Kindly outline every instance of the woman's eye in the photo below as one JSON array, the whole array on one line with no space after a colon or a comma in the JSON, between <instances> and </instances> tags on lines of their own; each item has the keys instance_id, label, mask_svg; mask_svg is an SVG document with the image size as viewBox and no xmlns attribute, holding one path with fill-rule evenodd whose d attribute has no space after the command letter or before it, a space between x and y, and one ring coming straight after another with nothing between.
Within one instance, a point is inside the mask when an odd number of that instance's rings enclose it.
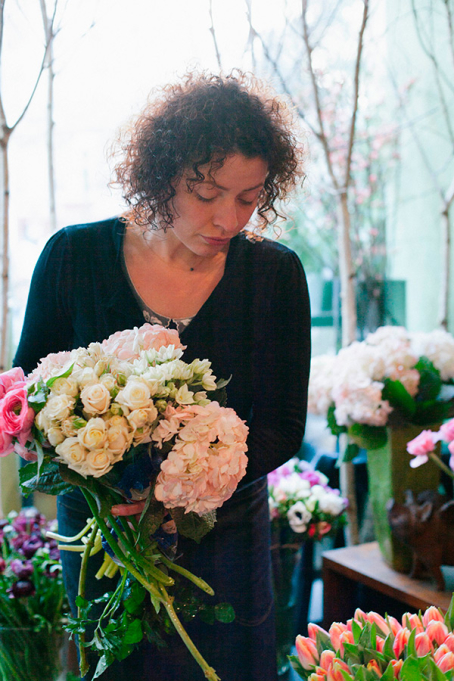
<instances>
[{"instance_id":1,"label":"woman's eye","mask_svg":"<svg viewBox=\"0 0 454 681\"><path fill-rule=\"evenodd\" d=\"M194 192L197 199L202 202L211 202L213 201L215 197L207 198L202 196L196 192Z\"/></svg>"},{"instance_id":2,"label":"woman's eye","mask_svg":"<svg viewBox=\"0 0 454 681\"><path fill-rule=\"evenodd\" d=\"M254 201L252 200L239 199L239 202L243 205L248 206L253 205Z\"/></svg>"}]
</instances>

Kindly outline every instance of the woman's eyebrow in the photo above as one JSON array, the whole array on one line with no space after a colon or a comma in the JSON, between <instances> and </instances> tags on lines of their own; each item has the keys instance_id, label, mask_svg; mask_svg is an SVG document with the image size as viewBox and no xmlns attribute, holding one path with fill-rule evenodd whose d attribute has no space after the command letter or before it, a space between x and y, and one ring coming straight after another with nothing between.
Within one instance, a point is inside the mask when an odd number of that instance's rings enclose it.
<instances>
[{"instance_id":1,"label":"woman's eyebrow","mask_svg":"<svg viewBox=\"0 0 454 681\"><path fill-rule=\"evenodd\" d=\"M213 185L214 187L223 191L229 191L229 189L218 184L214 181L208 180L210 181L205 181L209 184ZM256 189L264 187L264 183L260 183L256 185L256 186L245 189L241 191L241 193L245 193Z\"/></svg>"}]
</instances>

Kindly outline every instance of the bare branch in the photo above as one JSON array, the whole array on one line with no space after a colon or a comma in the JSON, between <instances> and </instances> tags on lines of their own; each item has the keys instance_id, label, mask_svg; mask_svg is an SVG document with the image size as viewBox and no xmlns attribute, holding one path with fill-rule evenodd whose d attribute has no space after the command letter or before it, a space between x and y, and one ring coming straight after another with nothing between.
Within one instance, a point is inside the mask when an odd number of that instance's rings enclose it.
<instances>
[{"instance_id":1,"label":"bare branch","mask_svg":"<svg viewBox=\"0 0 454 681\"><path fill-rule=\"evenodd\" d=\"M209 13L211 25L209 29L212 35L215 50L219 71L222 71L222 66L221 57L218 46L217 41L216 32L215 32L213 15L212 0L209 0Z\"/></svg>"},{"instance_id":2,"label":"bare branch","mask_svg":"<svg viewBox=\"0 0 454 681\"><path fill-rule=\"evenodd\" d=\"M47 38L44 52L43 57L38 73L35 83L28 100L24 107L21 113L15 122L10 128L12 133L22 120L26 113L33 99L46 64L48 54L49 44ZM48 36L50 36L50 42L53 38L53 28L58 4L58 0L54 0L54 6L52 16L50 22L50 27L48 32Z\"/></svg>"},{"instance_id":3,"label":"bare branch","mask_svg":"<svg viewBox=\"0 0 454 681\"><path fill-rule=\"evenodd\" d=\"M415 0L411 0L412 10L414 18L414 22L415 28L419 42L423 51L430 60L435 70L438 71L444 82L449 89L454 92L454 85L449 79L441 68L439 62L436 58L434 54L429 48L426 44L425 40L422 33L418 16L418 12L415 5Z\"/></svg>"},{"instance_id":4,"label":"bare branch","mask_svg":"<svg viewBox=\"0 0 454 681\"><path fill-rule=\"evenodd\" d=\"M454 24L452 12L449 4L449 0L445 0L444 4L447 14L448 27L449 35L450 41L449 39L451 55L453 62L454 67Z\"/></svg>"},{"instance_id":5,"label":"bare branch","mask_svg":"<svg viewBox=\"0 0 454 681\"><path fill-rule=\"evenodd\" d=\"M444 197L445 211L449 211L451 205L454 199L454 177L450 185L445 193Z\"/></svg>"},{"instance_id":6,"label":"bare branch","mask_svg":"<svg viewBox=\"0 0 454 681\"><path fill-rule=\"evenodd\" d=\"M304 43L306 48L307 62L309 72L313 90L316 108L317 117L319 125L319 131L314 131L322 145L328 169L334 188L338 191L339 184L335 175L333 166L331 160L331 156L328 142L324 127L320 98L319 89L313 66L312 57L313 48L311 46L308 26L307 21L307 0L302 0L302 15Z\"/></svg>"},{"instance_id":7,"label":"bare branch","mask_svg":"<svg viewBox=\"0 0 454 681\"><path fill-rule=\"evenodd\" d=\"M344 188L347 189L350 181L350 174L352 154L355 135L356 119L358 107L359 91L359 82L361 63L361 58L364 40L364 34L367 23L368 17L369 0L364 0L364 4L362 21L359 33L358 42L357 54L355 66L353 102L353 110L351 119L348 143L347 161L345 171Z\"/></svg>"}]
</instances>

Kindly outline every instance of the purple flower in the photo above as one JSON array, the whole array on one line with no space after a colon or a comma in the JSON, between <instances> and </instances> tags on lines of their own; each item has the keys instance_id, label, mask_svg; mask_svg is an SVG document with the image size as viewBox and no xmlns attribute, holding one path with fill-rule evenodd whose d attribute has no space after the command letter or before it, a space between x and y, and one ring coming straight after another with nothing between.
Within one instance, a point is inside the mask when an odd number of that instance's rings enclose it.
<instances>
[{"instance_id":1,"label":"purple flower","mask_svg":"<svg viewBox=\"0 0 454 681\"><path fill-rule=\"evenodd\" d=\"M29 596L33 596L35 593L35 588L33 583L29 580L19 580L12 585L8 591L10 598L19 598Z\"/></svg>"},{"instance_id":2,"label":"purple flower","mask_svg":"<svg viewBox=\"0 0 454 681\"><path fill-rule=\"evenodd\" d=\"M31 558L35 554L38 549L43 547L44 543L41 538L36 536L32 536L24 541L19 551L27 558Z\"/></svg>"},{"instance_id":3,"label":"purple flower","mask_svg":"<svg viewBox=\"0 0 454 681\"><path fill-rule=\"evenodd\" d=\"M33 573L34 569L32 564L30 560L24 561L19 560L21 559L13 559L10 565L13 572L20 580L25 580L29 578Z\"/></svg>"},{"instance_id":4,"label":"purple flower","mask_svg":"<svg viewBox=\"0 0 454 681\"><path fill-rule=\"evenodd\" d=\"M4 559L2 558L0 558L0 575L1 573L2 575L6 568L6 563Z\"/></svg>"},{"instance_id":5,"label":"purple flower","mask_svg":"<svg viewBox=\"0 0 454 681\"><path fill-rule=\"evenodd\" d=\"M319 474L315 471L308 470L299 474L302 479L308 480L311 485L311 486L320 484L320 478Z\"/></svg>"}]
</instances>

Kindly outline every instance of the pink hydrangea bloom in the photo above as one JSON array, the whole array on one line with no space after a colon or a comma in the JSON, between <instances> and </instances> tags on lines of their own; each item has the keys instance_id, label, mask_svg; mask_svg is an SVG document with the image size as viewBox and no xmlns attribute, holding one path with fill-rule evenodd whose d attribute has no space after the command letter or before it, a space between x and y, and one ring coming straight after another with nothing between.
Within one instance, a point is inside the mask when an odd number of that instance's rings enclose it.
<instances>
[{"instance_id":1,"label":"pink hydrangea bloom","mask_svg":"<svg viewBox=\"0 0 454 681\"><path fill-rule=\"evenodd\" d=\"M181 343L178 333L175 329L167 329L158 324L152 325L146 323L139 328L130 329L114 333L107 339L103 341L102 347L106 354L112 354L121 360L137 359L140 355L140 351L153 349L158 351L161 347L172 345L176 348L185 349Z\"/></svg>"},{"instance_id":2,"label":"pink hydrangea bloom","mask_svg":"<svg viewBox=\"0 0 454 681\"><path fill-rule=\"evenodd\" d=\"M166 411L166 418L157 427L152 438L160 446L174 431L178 420L179 426L174 445L166 460L162 462L155 489L155 497L168 508L183 507L186 512L193 511L201 515L222 505L233 493L246 471L247 459L245 452L247 451L246 441L248 430L245 424L232 409L223 408L215 401L204 407L195 405L173 408Z\"/></svg>"},{"instance_id":3,"label":"pink hydrangea bloom","mask_svg":"<svg viewBox=\"0 0 454 681\"><path fill-rule=\"evenodd\" d=\"M46 380L61 373L66 364L71 360L71 351L64 351L56 353L51 353L40 361L40 362L36 369L27 376L27 383L32 384L36 382L41 378Z\"/></svg>"}]
</instances>

